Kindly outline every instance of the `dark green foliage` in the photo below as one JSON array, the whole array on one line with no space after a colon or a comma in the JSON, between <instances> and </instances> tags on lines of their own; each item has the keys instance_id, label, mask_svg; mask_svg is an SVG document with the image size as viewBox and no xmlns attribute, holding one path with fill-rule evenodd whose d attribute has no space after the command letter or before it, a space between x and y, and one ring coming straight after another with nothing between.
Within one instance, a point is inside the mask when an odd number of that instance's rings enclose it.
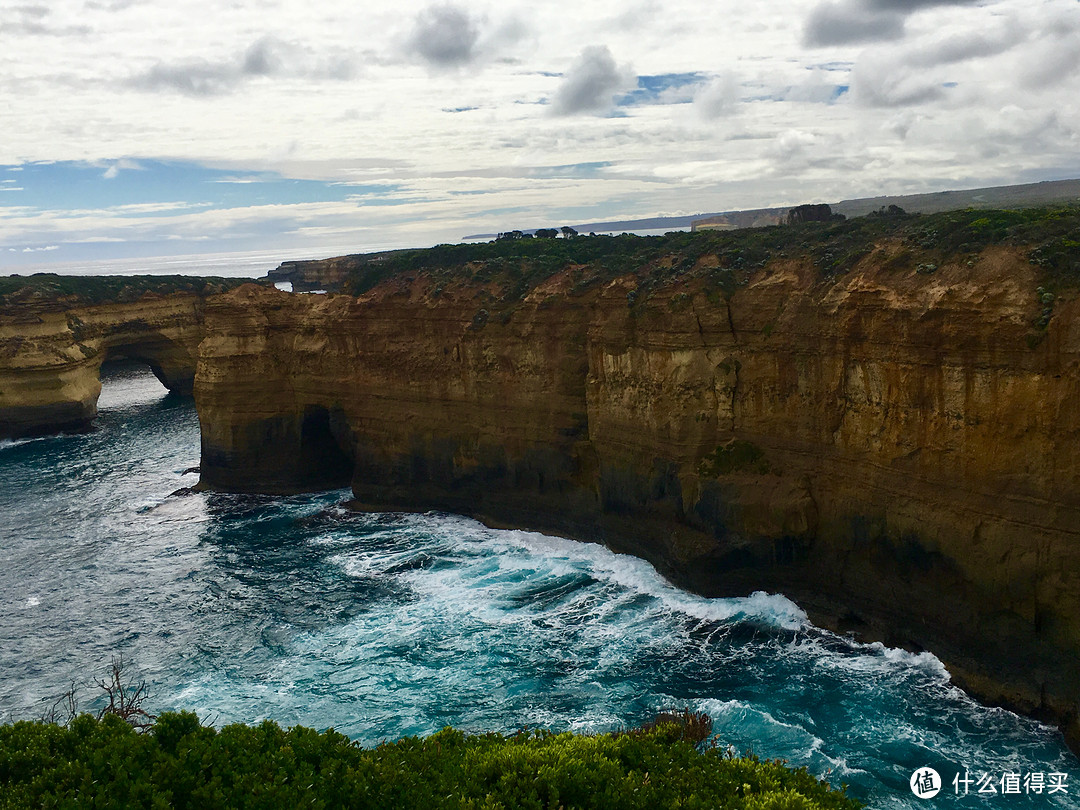
<instances>
[{"instance_id":1,"label":"dark green foliage","mask_svg":"<svg viewBox=\"0 0 1080 810\"><path fill-rule=\"evenodd\" d=\"M79 716L67 727L39 722L20 722L0 727L0 808L79 807L110 808L424 808L603 808L801 808L857 808L861 805L805 772L751 757L735 758L715 746L702 748L687 730L701 731L700 716L674 714L633 733L593 736L536 732L507 737L496 734L469 736L449 728L424 739L410 738L364 750L332 730L320 733L300 726L285 731L269 720L257 726L232 725L219 730L202 726L192 713L165 713L149 734L138 734L118 717Z\"/></svg>"},{"instance_id":2,"label":"dark green foliage","mask_svg":"<svg viewBox=\"0 0 1080 810\"><path fill-rule=\"evenodd\" d=\"M63 298L68 299L67 303L98 304L112 302L124 303L137 300L146 293L165 295L178 292L209 294L227 290L254 280L242 278L201 277L174 275L86 276L38 273L28 276L0 276L0 304L12 304L25 301L52 301Z\"/></svg>"}]
</instances>

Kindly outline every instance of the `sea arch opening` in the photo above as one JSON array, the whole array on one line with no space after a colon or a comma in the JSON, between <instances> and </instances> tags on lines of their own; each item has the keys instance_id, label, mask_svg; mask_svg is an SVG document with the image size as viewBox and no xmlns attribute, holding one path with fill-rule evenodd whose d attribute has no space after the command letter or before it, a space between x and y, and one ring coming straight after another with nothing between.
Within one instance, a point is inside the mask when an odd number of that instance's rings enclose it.
<instances>
[{"instance_id":1,"label":"sea arch opening","mask_svg":"<svg viewBox=\"0 0 1080 810\"><path fill-rule=\"evenodd\" d=\"M197 360L196 353L193 348L158 333L153 333L134 339L123 339L115 342L107 341L103 347L99 372L102 366L124 361L143 364L148 367L161 384L172 393L184 396L192 396Z\"/></svg>"}]
</instances>

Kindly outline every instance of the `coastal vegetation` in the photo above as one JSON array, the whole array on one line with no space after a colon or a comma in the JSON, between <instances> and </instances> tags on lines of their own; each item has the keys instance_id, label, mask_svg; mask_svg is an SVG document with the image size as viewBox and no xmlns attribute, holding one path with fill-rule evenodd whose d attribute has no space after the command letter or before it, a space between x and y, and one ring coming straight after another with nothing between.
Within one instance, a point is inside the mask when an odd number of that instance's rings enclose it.
<instances>
[{"instance_id":1,"label":"coastal vegetation","mask_svg":"<svg viewBox=\"0 0 1080 810\"><path fill-rule=\"evenodd\" d=\"M1040 268L1047 289L1080 288L1080 203L1008 210L968 209L923 215L909 214L895 206L861 217L722 231L671 232L662 236L595 236L572 238L508 239L359 256L343 287L345 291L360 296L386 280L424 273L437 285L462 281L492 285L502 303L513 304L550 275L572 267L578 291L629 273L637 274L641 285L633 303L642 302L651 290L677 279L702 278L728 292L741 284L749 273L776 260L795 259L810 261L824 279L844 273L875 251L888 246L881 260L896 271L921 269L924 274L950 261L976 261L981 250L994 245L1008 245L1025 251L1031 262Z\"/></svg>"},{"instance_id":2,"label":"coastal vegetation","mask_svg":"<svg viewBox=\"0 0 1080 810\"><path fill-rule=\"evenodd\" d=\"M286 730L269 720L253 726L237 724L218 729L202 724L192 712L164 713L142 733L116 714L79 715L66 724L22 721L0 726L0 808L60 807L171 808L458 808L603 808L744 808L748 810L854 810L862 805L806 772L752 756L739 756L700 735L710 729L705 715L667 715L646 727L625 733L596 735L526 731L507 736L496 734L470 735L450 727L425 738L410 737L365 749L332 729L321 732L298 726Z\"/></svg>"},{"instance_id":3,"label":"coastal vegetation","mask_svg":"<svg viewBox=\"0 0 1080 810\"><path fill-rule=\"evenodd\" d=\"M805 771L722 747L707 713L664 712L642 726L614 734L592 735L526 730L508 736L496 733L473 735L449 727L425 738L408 737L366 749L331 728L321 732L301 726L284 729L269 719L257 725L233 724L219 729L203 724L193 712L167 712L155 717L146 710L147 684L127 677L123 659L114 659L106 677L95 682L102 698L97 714L81 712L74 683L39 720L12 722L0 727L0 810L35 807L260 808L488 808L598 808L727 808L751 810L854 810L862 805Z\"/></svg>"},{"instance_id":4,"label":"coastal vegetation","mask_svg":"<svg viewBox=\"0 0 1080 810\"><path fill-rule=\"evenodd\" d=\"M156 296L182 292L206 295L227 291L253 279L241 278L209 277L177 275L145 275L99 276L65 275L50 273L38 273L28 276L17 275L0 276L0 305L9 305L60 300L67 304L127 303L135 301L148 293Z\"/></svg>"}]
</instances>

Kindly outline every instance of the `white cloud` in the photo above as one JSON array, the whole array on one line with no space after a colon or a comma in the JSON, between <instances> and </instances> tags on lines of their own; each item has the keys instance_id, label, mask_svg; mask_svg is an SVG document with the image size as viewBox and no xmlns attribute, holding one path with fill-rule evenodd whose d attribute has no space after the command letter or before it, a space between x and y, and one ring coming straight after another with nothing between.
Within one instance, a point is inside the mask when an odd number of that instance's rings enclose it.
<instances>
[{"instance_id":1,"label":"white cloud","mask_svg":"<svg viewBox=\"0 0 1080 810\"><path fill-rule=\"evenodd\" d=\"M111 161L102 176L105 179L115 179L122 170L141 170L142 166L138 162L127 159L118 159L120 160Z\"/></svg>"},{"instance_id":2,"label":"white cloud","mask_svg":"<svg viewBox=\"0 0 1080 810\"><path fill-rule=\"evenodd\" d=\"M699 87L693 98L694 106L705 119L712 119L729 115L735 111L739 98L739 87L735 78L731 73L714 78Z\"/></svg>"}]
</instances>

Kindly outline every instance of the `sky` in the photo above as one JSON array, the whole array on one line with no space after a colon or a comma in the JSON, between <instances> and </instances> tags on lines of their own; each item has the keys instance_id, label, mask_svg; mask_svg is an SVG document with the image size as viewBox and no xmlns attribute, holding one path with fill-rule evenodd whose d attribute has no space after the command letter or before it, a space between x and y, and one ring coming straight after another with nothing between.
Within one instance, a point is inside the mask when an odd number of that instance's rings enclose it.
<instances>
[{"instance_id":1,"label":"sky","mask_svg":"<svg viewBox=\"0 0 1080 810\"><path fill-rule=\"evenodd\" d=\"M255 251L295 258L460 241L465 235L608 220L689 214L1080 177L1080 0L715 0L707 3L678 0L448 2L311 0L0 0L0 272L45 263Z\"/></svg>"}]
</instances>

